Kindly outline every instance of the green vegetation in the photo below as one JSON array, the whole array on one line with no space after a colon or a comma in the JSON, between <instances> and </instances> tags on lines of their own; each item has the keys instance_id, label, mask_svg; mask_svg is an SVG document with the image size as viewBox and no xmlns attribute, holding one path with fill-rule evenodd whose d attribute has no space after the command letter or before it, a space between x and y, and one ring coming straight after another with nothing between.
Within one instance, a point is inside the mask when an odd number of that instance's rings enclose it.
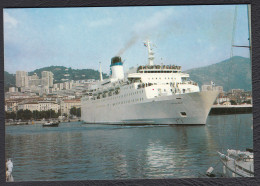
<instances>
[{"instance_id":1,"label":"green vegetation","mask_svg":"<svg viewBox=\"0 0 260 186\"><path fill-rule=\"evenodd\" d=\"M58 118L60 115L60 110L57 114L54 110L42 111L35 111L31 112L31 111L27 109L25 110L18 110L16 114L16 112L5 112L5 119L10 119L17 120L21 119L22 120L36 120L46 118L44 119L54 118Z\"/></svg>"},{"instance_id":2,"label":"green vegetation","mask_svg":"<svg viewBox=\"0 0 260 186\"><path fill-rule=\"evenodd\" d=\"M223 86L225 91L232 89L243 89L247 91L252 91L251 65L250 60L247 58L236 56L221 62L211 65L204 67L191 69L184 72L191 74L190 75L190 79L200 84L200 86L204 84L208 84L212 81L218 86ZM29 72L29 76L35 73L41 78L41 71L49 71L53 72L54 76L54 83L62 82L62 79L74 80L93 79L99 79L99 72L95 70L91 69L77 69L67 68L63 66L49 66L51 67L46 67ZM5 91L8 91L8 87L15 86L15 75L4 72L5 78ZM108 78L108 75L103 73L103 79Z\"/></svg>"},{"instance_id":3,"label":"green vegetation","mask_svg":"<svg viewBox=\"0 0 260 186\"><path fill-rule=\"evenodd\" d=\"M49 66L51 67L46 67L39 69L37 69L27 74L32 75L35 73L41 78L41 72L44 71L51 71L54 75L54 83L57 83L62 82L62 79L74 80L93 79L99 79L99 71L98 71L91 69L77 69L67 68L63 66ZM108 75L102 72L103 78L108 78Z\"/></svg>"},{"instance_id":4,"label":"green vegetation","mask_svg":"<svg viewBox=\"0 0 260 186\"><path fill-rule=\"evenodd\" d=\"M16 81L15 83L16 79L15 81L16 77L15 74L11 74L5 71L4 72L4 82L5 84L4 89L5 93L7 91L9 91L9 87L15 87Z\"/></svg>"},{"instance_id":5,"label":"green vegetation","mask_svg":"<svg viewBox=\"0 0 260 186\"><path fill-rule=\"evenodd\" d=\"M51 67L46 67L34 70L34 71L28 73L30 76L36 73L40 79L41 77L41 72L44 71L51 71L54 75L54 83L58 83L65 82L61 80L64 79L69 79L65 81L72 80L77 80L94 79L96 80L100 78L99 71L91 69L75 69L69 68L62 66L49 66ZM16 83L16 79L15 74L11 74L5 71L4 70L5 86L5 92L8 91L9 87L14 87ZM108 78L108 75L104 73L102 73L104 79Z\"/></svg>"},{"instance_id":6,"label":"green vegetation","mask_svg":"<svg viewBox=\"0 0 260 186\"><path fill-rule=\"evenodd\" d=\"M78 117L81 117L81 108L72 107L70 110L70 114Z\"/></svg>"},{"instance_id":7,"label":"green vegetation","mask_svg":"<svg viewBox=\"0 0 260 186\"><path fill-rule=\"evenodd\" d=\"M204 84L208 84L212 81L214 82L216 86L223 86L225 92L231 89L243 89L247 91L251 91L252 89L251 66L251 64L249 58L239 57L240 56L236 56L229 59L216 64L211 65L204 67L188 70L185 72L190 74L190 79L200 84L198 85L200 86Z\"/></svg>"},{"instance_id":8,"label":"green vegetation","mask_svg":"<svg viewBox=\"0 0 260 186\"><path fill-rule=\"evenodd\" d=\"M230 100L231 105L237 105L236 101L232 100Z\"/></svg>"}]
</instances>

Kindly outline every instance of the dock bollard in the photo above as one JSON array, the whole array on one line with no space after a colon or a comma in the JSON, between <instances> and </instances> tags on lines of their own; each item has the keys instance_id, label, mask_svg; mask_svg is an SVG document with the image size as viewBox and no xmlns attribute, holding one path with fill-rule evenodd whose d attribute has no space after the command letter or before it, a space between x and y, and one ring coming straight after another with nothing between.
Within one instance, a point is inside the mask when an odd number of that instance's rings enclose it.
<instances>
[{"instance_id":1,"label":"dock bollard","mask_svg":"<svg viewBox=\"0 0 260 186\"><path fill-rule=\"evenodd\" d=\"M207 171L206 170L206 175L210 177L214 175L212 173L214 169L213 167L209 167Z\"/></svg>"}]
</instances>

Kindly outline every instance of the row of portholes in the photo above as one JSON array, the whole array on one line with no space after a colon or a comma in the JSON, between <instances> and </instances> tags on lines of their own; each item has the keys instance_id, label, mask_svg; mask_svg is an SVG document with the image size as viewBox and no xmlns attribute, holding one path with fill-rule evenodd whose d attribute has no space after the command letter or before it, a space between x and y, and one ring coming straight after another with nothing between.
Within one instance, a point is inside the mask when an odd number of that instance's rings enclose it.
<instances>
[{"instance_id":1,"label":"row of portholes","mask_svg":"<svg viewBox=\"0 0 260 186\"><path fill-rule=\"evenodd\" d=\"M130 100L126 101L123 101L111 104L107 104L107 106L111 106L110 105L114 106L122 104L126 104L130 103L139 102L143 101L143 98L138 98Z\"/></svg>"},{"instance_id":2,"label":"row of portholes","mask_svg":"<svg viewBox=\"0 0 260 186\"><path fill-rule=\"evenodd\" d=\"M148 80L153 79L151 80L156 79L157 81L158 78L157 77L155 78L148 78ZM168 79L173 79L173 77L169 78L168 76ZM159 81L160 79L161 81L161 77L159 77ZM165 81L167 79L165 76ZM175 77L174 79L176 79Z\"/></svg>"},{"instance_id":3,"label":"row of portholes","mask_svg":"<svg viewBox=\"0 0 260 186\"><path fill-rule=\"evenodd\" d=\"M134 88L134 85L131 85L123 89L127 89L130 88L128 89Z\"/></svg>"},{"instance_id":4,"label":"row of portholes","mask_svg":"<svg viewBox=\"0 0 260 186\"><path fill-rule=\"evenodd\" d=\"M112 100L119 99L124 97L131 96L145 92L142 90L138 91L137 91L130 93L129 93L122 95L114 97L111 97L106 100ZM100 99L103 99L101 98L97 99L101 101ZM95 101L95 98L94 99Z\"/></svg>"}]
</instances>

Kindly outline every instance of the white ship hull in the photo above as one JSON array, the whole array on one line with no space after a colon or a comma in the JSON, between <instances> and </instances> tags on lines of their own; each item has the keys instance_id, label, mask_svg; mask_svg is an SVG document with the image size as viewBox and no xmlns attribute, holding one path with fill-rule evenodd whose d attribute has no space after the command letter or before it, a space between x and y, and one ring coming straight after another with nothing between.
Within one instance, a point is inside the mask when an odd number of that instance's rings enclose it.
<instances>
[{"instance_id":1,"label":"white ship hull","mask_svg":"<svg viewBox=\"0 0 260 186\"><path fill-rule=\"evenodd\" d=\"M125 124L129 125L134 124L177 124L181 125L192 124L206 124L207 117L210 110L218 94L218 91L207 91L203 92L197 92L182 94L175 94L175 95L156 97L158 98L147 99L141 102L111 106L111 104L107 104L104 102L99 104L95 104L91 102L91 100L82 101L82 119L85 123L100 124Z\"/></svg>"}]
</instances>

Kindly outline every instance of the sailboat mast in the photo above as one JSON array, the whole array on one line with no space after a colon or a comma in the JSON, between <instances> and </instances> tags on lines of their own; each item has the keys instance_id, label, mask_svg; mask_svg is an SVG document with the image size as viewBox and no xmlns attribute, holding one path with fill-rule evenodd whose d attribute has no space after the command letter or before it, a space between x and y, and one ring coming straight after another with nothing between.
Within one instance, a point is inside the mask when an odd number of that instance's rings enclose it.
<instances>
[{"instance_id":1,"label":"sailboat mast","mask_svg":"<svg viewBox=\"0 0 260 186\"><path fill-rule=\"evenodd\" d=\"M252 59L252 49L251 34L251 6L249 3L247 6L248 20L248 25L249 39L249 44L250 58L250 62Z\"/></svg>"}]
</instances>

